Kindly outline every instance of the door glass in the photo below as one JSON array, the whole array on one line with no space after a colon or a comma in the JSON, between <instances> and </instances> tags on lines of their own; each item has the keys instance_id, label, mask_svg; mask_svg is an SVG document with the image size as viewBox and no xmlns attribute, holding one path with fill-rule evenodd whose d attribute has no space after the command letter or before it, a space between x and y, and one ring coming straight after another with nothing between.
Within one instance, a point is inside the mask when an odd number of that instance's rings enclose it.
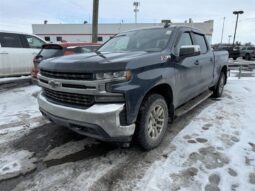
<instances>
[{"instance_id":1,"label":"door glass","mask_svg":"<svg viewBox=\"0 0 255 191\"><path fill-rule=\"evenodd\" d=\"M0 41L1 47L17 48L22 48L22 44L18 35L9 33L1 33L0 36Z\"/></svg>"},{"instance_id":2,"label":"door glass","mask_svg":"<svg viewBox=\"0 0 255 191\"><path fill-rule=\"evenodd\" d=\"M200 47L200 52L203 54L207 52L208 50L204 35L198 34L194 34L195 38L195 45L199 45Z\"/></svg>"},{"instance_id":3,"label":"door glass","mask_svg":"<svg viewBox=\"0 0 255 191\"><path fill-rule=\"evenodd\" d=\"M30 48L41 48L44 43L44 42L37 38L33 36L28 36L27 34L26 39L28 44Z\"/></svg>"},{"instance_id":4,"label":"door glass","mask_svg":"<svg viewBox=\"0 0 255 191\"><path fill-rule=\"evenodd\" d=\"M186 32L182 34L179 41L177 45L178 55L179 53L179 51L182 45L183 46L192 45L192 41L191 38L190 33Z\"/></svg>"}]
</instances>

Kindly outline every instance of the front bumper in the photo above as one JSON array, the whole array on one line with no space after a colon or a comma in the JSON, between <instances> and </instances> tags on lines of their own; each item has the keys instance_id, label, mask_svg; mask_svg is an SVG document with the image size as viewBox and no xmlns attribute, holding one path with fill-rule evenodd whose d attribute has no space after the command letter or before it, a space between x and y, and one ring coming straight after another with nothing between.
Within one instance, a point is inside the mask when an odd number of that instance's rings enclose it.
<instances>
[{"instance_id":1,"label":"front bumper","mask_svg":"<svg viewBox=\"0 0 255 191\"><path fill-rule=\"evenodd\" d=\"M38 97L38 101L40 109L43 115L49 119L57 124L67 127L80 134L96 138L101 140L112 141L130 141L133 134L135 130L135 124L124 126L120 125L120 113L124 108L124 104L96 104L86 109L80 109L58 105L48 101L44 96L40 93Z\"/></svg>"}]
</instances>

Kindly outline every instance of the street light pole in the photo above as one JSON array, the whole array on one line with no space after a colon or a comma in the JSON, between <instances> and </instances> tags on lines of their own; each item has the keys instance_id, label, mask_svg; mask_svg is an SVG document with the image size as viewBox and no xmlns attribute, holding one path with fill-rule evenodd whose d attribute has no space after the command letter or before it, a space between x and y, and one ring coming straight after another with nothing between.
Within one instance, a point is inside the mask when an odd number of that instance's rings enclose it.
<instances>
[{"instance_id":1,"label":"street light pole","mask_svg":"<svg viewBox=\"0 0 255 191\"><path fill-rule=\"evenodd\" d=\"M230 44L232 35L228 35L229 40L228 43L229 44Z\"/></svg>"},{"instance_id":2,"label":"street light pole","mask_svg":"<svg viewBox=\"0 0 255 191\"><path fill-rule=\"evenodd\" d=\"M236 15L237 15L235 29L233 41L233 46L235 43L235 42L237 27L239 18L239 14L243 14L245 12L241 11L234 11L233 14Z\"/></svg>"},{"instance_id":3,"label":"street light pole","mask_svg":"<svg viewBox=\"0 0 255 191\"><path fill-rule=\"evenodd\" d=\"M224 28L225 24L225 16L223 19L223 24L221 38L221 45L223 41Z\"/></svg>"},{"instance_id":4,"label":"street light pole","mask_svg":"<svg viewBox=\"0 0 255 191\"><path fill-rule=\"evenodd\" d=\"M137 24L137 14L139 11L138 6L139 8L140 3L137 1L136 0L133 4L134 8L135 18L135 24Z\"/></svg>"}]
</instances>

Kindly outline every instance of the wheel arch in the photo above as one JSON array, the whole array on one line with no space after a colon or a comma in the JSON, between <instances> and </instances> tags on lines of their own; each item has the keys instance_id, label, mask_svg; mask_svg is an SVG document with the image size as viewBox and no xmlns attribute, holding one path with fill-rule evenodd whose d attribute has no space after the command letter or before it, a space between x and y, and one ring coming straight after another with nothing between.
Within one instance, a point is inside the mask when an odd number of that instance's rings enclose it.
<instances>
[{"instance_id":1,"label":"wheel arch","mask_svg":"<svg viewBox=\"0 0 255 191\"><path fill-rule=\"evenodd\" d=\"M172 88L169 84L165 83L161 83L163 84L159 84L153 87L147 92L143 98L142 103L146 100L149 95L154 94L158 94L164 97L164 98L167 103L168 108L169 112L169 116L170 116L172 120L174 116L174 112L173 97L173 92Z\"/></svg>"}]
</instances>

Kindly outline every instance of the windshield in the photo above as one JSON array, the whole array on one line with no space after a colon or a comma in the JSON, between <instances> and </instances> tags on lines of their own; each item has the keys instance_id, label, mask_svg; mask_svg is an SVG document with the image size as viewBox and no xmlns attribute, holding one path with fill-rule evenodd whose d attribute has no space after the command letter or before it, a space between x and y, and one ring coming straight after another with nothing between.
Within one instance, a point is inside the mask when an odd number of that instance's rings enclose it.
<instances>
[{"instance_id":1,"label":"windshield","mask_svg":"<svg viewBox=\"0 0 255 191\"><path fill-rule=\"evenodd\" d=\"M102 47L97 50L100 52L114 52L133 51L139 51L156 52L160 51L166 48L168 42L171 34L172 34L172 29L164 28L159 28L155 29L148 29L132 31L120 34L116 36L103 45Z\"/></svg>"}]
</instances>

